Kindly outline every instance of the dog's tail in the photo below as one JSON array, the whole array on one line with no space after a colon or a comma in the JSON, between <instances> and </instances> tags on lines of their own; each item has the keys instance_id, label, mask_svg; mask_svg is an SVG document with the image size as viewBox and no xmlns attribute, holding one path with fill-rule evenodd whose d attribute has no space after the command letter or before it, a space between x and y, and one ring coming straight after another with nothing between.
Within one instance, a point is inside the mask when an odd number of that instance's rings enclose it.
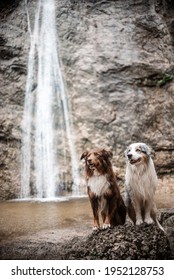
<instances>
[{"instance_id":1,"label":"dog's tail","mask_svg":"<svg viewBox=\"0 0 174 280\"><path fill-rule=\"evenodd\" d=\"M162 230L165 234L166 232L160 223L157 218L155 218L155 222L161 231Z\"/></svg>"},{"instance_id":2,"label":"dog's tail","mask_svg":"<svg viewBox=\"0 0 174 280\"><path fill-rule=\"evenodd\" d=\"M151 213L152 218L160 230L162 230L166 235L166 232L160 223L157 217L157 208L155 204L154 205L154 206Z\"/></svg>"}]
</instances>

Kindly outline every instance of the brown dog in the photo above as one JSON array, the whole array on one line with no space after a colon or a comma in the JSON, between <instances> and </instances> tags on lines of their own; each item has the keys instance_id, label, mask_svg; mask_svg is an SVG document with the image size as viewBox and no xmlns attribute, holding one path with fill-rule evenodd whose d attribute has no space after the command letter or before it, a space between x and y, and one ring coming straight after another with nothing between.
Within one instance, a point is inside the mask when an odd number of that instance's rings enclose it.
<instances>
[{"instance_id":1,"label":"brown dog","mask_svg":"<svg viewBox=\"0 0 174 280\"><path fill-rule=\"evenodd\" d=\"M100 228L99 219L99 209L101 210L101 214L103 222L103 228L107 228L113 226L121 225L125 223L126 213L126 208L118 187L116 181L116 176L113 170L112 165L110 160L113 156L112 152L104 149L97 149L95 150L87 151L82 154L81 159L85 159L85 175L87 186L87 190L93 213L94 219L94 225L93 230Z\"/></svg>"}]
</instances>

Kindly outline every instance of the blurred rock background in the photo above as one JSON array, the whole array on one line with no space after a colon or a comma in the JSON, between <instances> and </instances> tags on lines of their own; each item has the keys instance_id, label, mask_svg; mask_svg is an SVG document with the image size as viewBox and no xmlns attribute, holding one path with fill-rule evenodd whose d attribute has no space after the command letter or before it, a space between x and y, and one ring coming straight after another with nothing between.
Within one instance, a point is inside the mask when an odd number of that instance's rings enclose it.
<instances>
[{"instance_id":1,"label":"blurred rock background","mask_svg":"<svg viewBox=\"0 0 174 280\"><path fill-rule=\"evenodd\" d=\"M174 4L172 0L127 0L123 1L65 0L60 0L55 2L57 10L56 19L65 82L74 125L75 143L78 160L84 150L98 146L111 148L114 154L113 163L117 167L119 177L123 186L125 168L124 151L129 143L139 141L147 143L153 149L153 157L159 178L167 185L174 186L174 78ZM0 4L0 133L0 199L17 198L20 192L21 134L21 124L23 112L29 46L30 40L27 21L26 1L31 21L33 23L37 1L7 0ZM83 166L79 161L79 170L83 173Z\"/></svg>"}]
</instances>

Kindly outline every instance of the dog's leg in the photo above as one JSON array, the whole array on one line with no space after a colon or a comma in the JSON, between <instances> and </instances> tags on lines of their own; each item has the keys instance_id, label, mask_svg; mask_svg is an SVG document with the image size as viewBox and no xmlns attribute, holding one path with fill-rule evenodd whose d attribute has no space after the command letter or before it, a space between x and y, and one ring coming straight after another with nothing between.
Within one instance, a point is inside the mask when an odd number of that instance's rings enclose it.
<instances>
[{"instance_id":1,"label":"dog's leg","mask_svg":"<svg viewBox=\"0 0 174 280\"><path fill-rule=\"evenodd\" d=\"M88 187L88 194L91 205L91 209L92 207L94 221L93 230L98 230L100 226L99 223L99 217L98 213L99 205L98 197L95 196L93 192L92 193Z\"/></svg>"},{"instance_id":2,"label":"dog's leg","mask_svg":"<svg viewBox=\"0 0 174 280\"><path fill-rule=\"evenodd\" d=\"M135 201L134 200L133 205L135 211L136 217L136 223L134 224L139 225L143 223L141 211L141 207L139 201Z\"/></svg>"},{"instance_id":3,"label":"dog's leg","mask_svg":"<svg viewBox=\"0 0 174 280\"><path fill-rule=\"evenodd\" d=\"M135 210L132 204L132 202L129 195L128 191L126 189L125 194L125 204L127 208L127 212L129 217L134 224L136 224L136 215Z\"/></svg>"},{"instance_id":4,"label":"dog's leg","mask_svg":"<svg viewBox=\"0 0 174 280\"><path fill-rule=\"evenodd\" d=\"M145 204L145 209L144 222L148 224L152 224L154 222L151 216L152 203L150 201L146 201Z\"/></svg>"},{"instance_id":5,"label":"dog's leg","mask_svg":"<svg viewBox=\"0 0 174 280\"><path fill-rule=\"evenodd\" d=\"M132 203L131 203L127 206L127 210L129 218L131 219L134 224L136 224L136 216L135 211L132 205Z\"/></svg>"},{"instance_id":6,"label":"dog's leg","mask_svg":"<svg viewBox=\"0 0 174 280\"><path fill-rule=\"evenodd\" d=\"M101 214L103 222L103 229L105 229L111 226L110 223L110 217L109 213L108 202L106 198L102 198L101 203Z\"/></svg>"},{"instance_id":7,"label":"dog's leg","mask_svg":"<svg viewBox=\"0 0 174 280\"><path fill-rule=\"evenodd\" d=\"M90 200L93 213L94 221L93 230L95 230L99 229L100 225L99 226L99 222L98 207L99 209L98 203L98 199L96 198L92 198L94 199Z\"/></svg>"}]
</instances>

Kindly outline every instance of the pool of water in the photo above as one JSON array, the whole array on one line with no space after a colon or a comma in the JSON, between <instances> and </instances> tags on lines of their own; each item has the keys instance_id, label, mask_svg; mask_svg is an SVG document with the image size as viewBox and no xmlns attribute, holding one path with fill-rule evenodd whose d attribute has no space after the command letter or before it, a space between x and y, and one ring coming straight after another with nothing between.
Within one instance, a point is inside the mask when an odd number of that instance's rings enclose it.
<instances>
[{"instance_id":1,"label":"pool of water","mask_svg":"<svg viewBox=\"0 0 174 280\"><path fill-rule=\"evenodd\" d=\"M7 239L11 239L15 237L44 230L67 229L73 228L79 226L79 227L83 224L87 225L90 227L92 223L92 214L90 208L89 202L87 198L75 198L71 199L48 201L40 200L23 201L25 200L4 201L0 202L0 236L1 240Z\"/></svg>"},{"instance_id":2,"label":"pool of water","mask_svg":"<svg viewBox=\"0 0 174 280\"><path fill-rule=\"evenodd\" d=\"M91 230L93 220L92 215L91 207L89 201L87 197L77 198L73 198L63 197L63 198L51 201L45 200L22 200L0 201L0 240L11 240L16 237L23 236L28 234L35 233L43 231L47 232L50 231L55 231L62 230L62 235L66 231L72 232L75 227L78 232L83 231ZM173 182L167 185L165 181L161 181L161 183L156 193L156 198L157 208L174 208L174 187Z\"/></svg>"}]
</instances>

